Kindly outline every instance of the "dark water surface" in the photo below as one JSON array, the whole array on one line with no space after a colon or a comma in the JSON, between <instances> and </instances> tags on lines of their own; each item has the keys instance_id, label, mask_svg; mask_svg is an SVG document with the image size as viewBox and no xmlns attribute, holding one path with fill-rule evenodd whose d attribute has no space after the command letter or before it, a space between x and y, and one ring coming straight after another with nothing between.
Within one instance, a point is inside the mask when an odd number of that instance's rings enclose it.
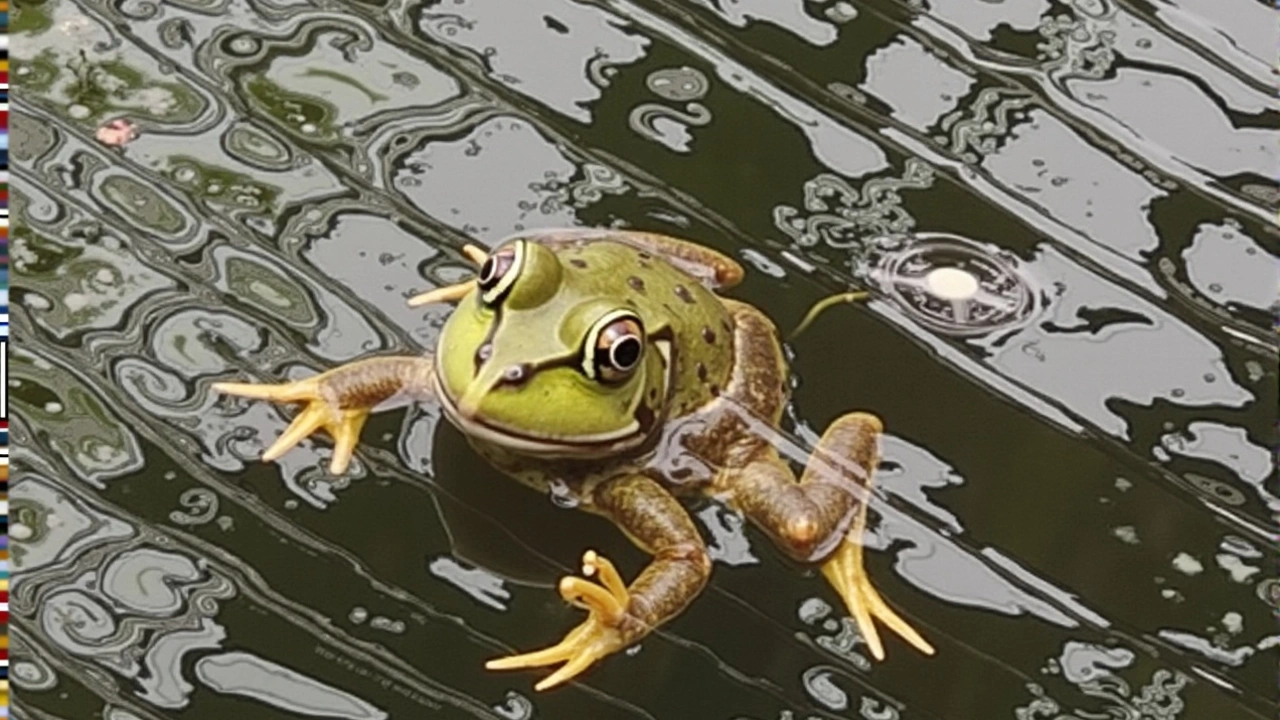
<instances>
[{"instance_id":1,"label":"dark water surface","mask_svg":"<svg viewBox=\"0 0 1280 720\"><path fill-rule=\"evenodd\" d=\"M1259 0L866 0L862 1L452 0L437 2L26 0L13 13L14 332L13 679L20 718L699 718L1216 719L1276 717L1277 575L1276 336L1270 324L1280 262L1275 10ZM571 225L636 227L686 236L734 254L750 269L739 291L790 330L819 297L857 285L877 288L873 302L834 307L795 341L794 436L809 444L833 417L855 407L880 414L888 427L867 563L881 590L939 649L930 659L890 637L886 662L874 664L821 576L793 566L720 506L695 507L718 562L709 590L676 622L562 690L535 695L536 673L486 672L484 659L553 642L581 618L553 590L588 546L615 557L630 577L644 560L611 526L518 487L481 463L431 406L394 410L372 420L350 476L328 476L329 441L310 441L272 465L256 461L292 415L268 405L215 398L211 382L304 376L369 353L408 353L432 347L448 307L409 310L404 298L472 272L457 250L470 238L488 244L520 228ZM919 292L920 276L950 252L988 280L983 295L960 309ZM94 131L119 116L136 123L140 137L121 148L98 143Z\"/></svg>"}]
</instances>

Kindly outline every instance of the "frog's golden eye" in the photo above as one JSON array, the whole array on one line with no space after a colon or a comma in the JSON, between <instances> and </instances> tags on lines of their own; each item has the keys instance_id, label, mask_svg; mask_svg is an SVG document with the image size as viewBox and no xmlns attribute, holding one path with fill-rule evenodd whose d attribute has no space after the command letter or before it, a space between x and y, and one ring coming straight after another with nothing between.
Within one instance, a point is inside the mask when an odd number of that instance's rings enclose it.
<instances>
[{"instance_id":1,"label":"frog's golden eye","mask_svg":"<svg viewBox=\"0 0 1280 720\"><path fill-rule=\"evenodd\" d=\"M606 382L618 382L627 378L639 367L644 351L644 332L639 318L627 311L616 311L599 320L587 339L584 354L583 370L589 377Z\"/></svg>"},{"instance_id":2,"label":"frog's golden eye","mask_svg":"<svg viewBox=\"0 0 1280 720\"><path fill-rule=\"evenodd\" d=\"M482 300L489 305L495 305L507 294L518 276L523 265L524 249L522 242L517 242L490 255L481 266L477 280Z\"/></svg>"}]
</instances>

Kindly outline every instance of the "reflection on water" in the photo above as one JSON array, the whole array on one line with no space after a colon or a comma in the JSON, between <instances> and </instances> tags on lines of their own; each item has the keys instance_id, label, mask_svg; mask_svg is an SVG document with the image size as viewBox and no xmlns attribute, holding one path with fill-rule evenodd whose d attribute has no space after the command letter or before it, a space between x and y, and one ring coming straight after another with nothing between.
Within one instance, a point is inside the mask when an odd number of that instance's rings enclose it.
<instances>
[{"instance_id":1,"label":"reflection on water","mask_svg":"<svg viewBox=\"0 0 1280 720\"><path fill-rule=\"evenodd\" d=\"M14 106L13 321L22 340L11 357L15 486L12 499L15 716L32 718L289 717L890 718L1273 717L1280 579L1265 558L1278 549L1280 496L1274 459L1277 344L1269 316L1277 304L1280 106L1271 90L1273 9L1253 0L920 2L568 0L373 3L48 1L16 4L12 72L22 89ZM432 406L395 409L373 419L348 477L327 475L328 443L309 441L270 466L256 460L287 419L268 404L226 404L208 391L217 379L300 377L371 352L415 352L434 344L446 310L407 308L405 298L471 273L460 245L544 225L630 226L688 236L741 257L751 271L740 293L790 328L819 297L857 284L881 289L869 304L831 308L794 343L797 385L788 434L809 446L832 416L854 407L880 413L888 425L869 563L885 594L940 647L934 659L894 647L876 664L820 577L797 571L722 506L695 508L718 566L709 590L678 620L568 689L535 696L529 675L486 673L484 659L543 641L575 617L550 588L588 545L634 561L634 551L607 525L529 494L478 462ZM921 293L930 270L959 246L985 282L978 300L963 307ZM135 132L118 144L98 132L123 118Z\"/></svg>"}]
</instances>

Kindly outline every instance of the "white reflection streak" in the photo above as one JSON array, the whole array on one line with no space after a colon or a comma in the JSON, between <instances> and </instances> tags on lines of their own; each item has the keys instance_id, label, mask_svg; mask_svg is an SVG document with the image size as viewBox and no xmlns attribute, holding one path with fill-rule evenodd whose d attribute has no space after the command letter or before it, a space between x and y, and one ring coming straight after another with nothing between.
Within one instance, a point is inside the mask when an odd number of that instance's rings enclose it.
<instances>
[{"instance_id":1,"label":"white reflection streak","mask_svg":"<svg viewBox=\"0 0 1280 720\"><path fill-rule=\"evenodd\" d=\"M1080 102L1051 82L1046 82L1038 68L1023 68L994 61L985 60L976 55L966 38L939 20L924 14L919 14L912 23L927 34L961 56L970 64L1002 75L1011 74L1028 77L1038 86L1046 99L1059 108L1070 109L1070 114L1089 125L1101 136L1113 138L1139 155L1141 159L1164 172L1193 184L1201 191L1237 211L1268 223L1273 222L1273 211L1261 206L1243 202L1235 195L1222 190L1218 181L1197 169L1180 161L1167 150L1148 141L1121 121Z\"/></svg>"},{"instance_id":2,"label":"white reflection streak","mask_svg":"<svg viewBox=\"0 0 1280 720\"><path fill-rule=\"evenodd\" d=\"M889 167L887 157L879 146L760 77L724 53L712 47L697 36L644 10L616 0L609 0L608 6L619 14L678 45L684 50L715 67L718 76L730 87L761 102L801 130L809 139L814 156L825 165L848 177L859 177Z\"/></svg>"}]
</instances>

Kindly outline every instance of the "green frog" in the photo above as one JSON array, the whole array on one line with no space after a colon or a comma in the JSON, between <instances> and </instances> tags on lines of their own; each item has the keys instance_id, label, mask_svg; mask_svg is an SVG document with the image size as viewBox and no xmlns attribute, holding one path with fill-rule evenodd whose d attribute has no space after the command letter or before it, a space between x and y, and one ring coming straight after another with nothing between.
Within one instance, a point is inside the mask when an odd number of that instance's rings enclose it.
<instances>
[{"instance_id":1,"label":"green frog","mask_svg":"<svg viewBox=\"0 0 1280 720\"><path fill-rule=\"evenodd\" d=\"M320 428L335 442L330 471L341 475L349 465L362 425L375 407L396 396L438 401L443 413L491 465L539 492L572 492L580 508L608 519L653 560L628 584L609 559L590 549L582 557L581 576L564 576L557 587L565 600L587 612L586 619L553 647L489 661L490 670L561 665L535 685L538 691L562 684L604 657L631 646L680 613L705 588L712 565L705 543L680 498L712 495L747 517L797 562L817 564L848 608L874 658L885 658L874 617L926 655L935 650L878 595L864 571L861 543L882 423L870 413L842 415L827 428L798 480L771 438L788 402L788 371L778 330L759 308L720 295L741 281L744 269L727 255L687 241L652 233L599 229L524 231L488 252L470 244L463 251L478 267L477 278L413 297L410 305L456 301L433 356L375 357L354 361L310 378L283 384L216 383L215 391L304 406L262 460L271 461Z\"/></svg>"}]
</instances>

